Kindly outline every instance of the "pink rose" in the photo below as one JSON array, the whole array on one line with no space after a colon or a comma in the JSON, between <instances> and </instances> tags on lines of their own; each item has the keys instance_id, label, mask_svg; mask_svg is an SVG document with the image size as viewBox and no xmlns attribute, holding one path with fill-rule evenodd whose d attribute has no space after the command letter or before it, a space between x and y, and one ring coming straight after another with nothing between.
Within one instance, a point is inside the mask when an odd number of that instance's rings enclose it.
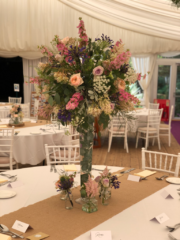
<instances>
[{"instance_id":1,"label":"pink rose","mask_svg":"<svg viewBox=\"0 0 180 240\"><path fill-rule=\"evenodd\" d=\"M106 178L102 179L103 188L104 187L109 187L109 179L107 178Z\"/></svg>"},{"instance_id":2,"label":"pink rose","mask_svg":"<svg viewBox=\"0 0 180 240\"><path fill-rule=\"evenodd\" d=\"M102 75L102 74L104 70L105 69L101 66L99 66L93 69L93 75L99 76Z\"/></svg>"},{"instance_id":3,"label":"pink rose","mask_svg":"<svg viewBox=\"0 0 180 240\"><path fill-rule=\"evenodd\" d=\"M80 75L80 73L76 74L75 74L71 76L70 80L70 84L75 87L77 87L82 84L83 84L84 81L83 80Z\"/></svg>"}]
</instances>

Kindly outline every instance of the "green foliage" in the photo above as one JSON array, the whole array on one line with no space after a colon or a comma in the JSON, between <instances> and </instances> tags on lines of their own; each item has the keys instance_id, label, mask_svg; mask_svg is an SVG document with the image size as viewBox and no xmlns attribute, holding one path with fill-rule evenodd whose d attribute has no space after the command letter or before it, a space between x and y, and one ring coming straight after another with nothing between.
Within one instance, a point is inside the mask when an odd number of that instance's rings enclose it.
<instances>
[{"instance_id":1,"label":"green foliage","mask_svg":"<svg viewBox=\"0 0 180 240\"><path fill-rule=\"evenodd\" d=\"M103 129L106 129L108 127L109 119L110 121L109 115L106 115L103 111L100 115L99 120L98 121L99 125L103 124Z\"/></svg>"}]
</instances>

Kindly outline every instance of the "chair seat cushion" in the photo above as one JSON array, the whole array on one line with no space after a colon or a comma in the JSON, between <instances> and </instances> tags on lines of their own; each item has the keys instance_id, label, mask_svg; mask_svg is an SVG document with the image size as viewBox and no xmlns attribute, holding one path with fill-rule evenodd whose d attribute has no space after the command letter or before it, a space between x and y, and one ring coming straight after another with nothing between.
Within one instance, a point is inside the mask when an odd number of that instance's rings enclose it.
<instances>
[{"instance_id":1,"label":"chair seat cushion","mask_svg":"<svg viewBox=\"0 0 180 240\"><path fill-rule=\"evenodd\" d=\"M160 130L161 128L164 129L169 129L169 125L165 124L160 124Z\"/></svg>"},{"instance_id":2,"label":"chair seat cushion","mask_svg":"<svg viewBox=\"0 0 180 240\"><path fill-rule=\"evenodd\" d=\"M116 132L125 132L125 128L113 127L113 129L111 128L108 130L110 131L113 132L111 131Z\"/></svg>"},{"instance_id":3,"label":"chair seat cushion","mask_svg":"<svg viewBox=\"0 0 180 240\"><path fill-rule=\"evenodd\" d=\"M55 157L53 152L50 156L50 158L54 159L52 158L59 158L59 151L56 151L55 153ZM60 154L62 158L64 158L64 150L60 150ZM71 156L69 157L74 158L75 151L73 149L71 152ZM66 150L65 152L66 156L65 157L68 158L68 151ZM77 151L76 153L76 157L79 157L79 153Z\"/></svg>"},{"instance_id":4,"label":"chair seat cushion","mask_svg":"<svg viewBox=\"0 0 180 240\"><path fill-rule=\"evenodd\" d=\"M147 127L141 127L137 129L139 130L137 131L143 132L147 132ZM150 127L149 130L149 132L157 132L157 129L155 128Z\"/></svg>"},{"instance_id":5,"label":"chair seat cushion","mask_svg":"<svg viewBox=\"0 0 180 240\"><path fill-rule=\"evenodd\" d=\"M8 157L1 157L0 155L0 165L3 164L9 164L10 162L10 158ZM12 160L12 163L15 164L16 164L16 162L13 158Z\"/></svg>"}]
</instances>

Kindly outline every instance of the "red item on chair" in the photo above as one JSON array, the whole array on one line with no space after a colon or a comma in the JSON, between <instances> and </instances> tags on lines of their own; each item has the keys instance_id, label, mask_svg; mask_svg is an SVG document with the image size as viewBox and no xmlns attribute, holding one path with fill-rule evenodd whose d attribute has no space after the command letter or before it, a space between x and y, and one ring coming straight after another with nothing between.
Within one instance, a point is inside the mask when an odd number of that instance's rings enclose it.
<instances>
[{"instance_id":1,"label":"red item on chair","mask_svg":"<svg viewBox=\"0 0 180 240\"><path fill-rule=\"evenodd\" d=\"M162 109L163 107L163 111L161 121L169 121L169 112L170 100L168 99L154 99L154 103L159 103L159 109Z\"/></svg>"}]
</instances>

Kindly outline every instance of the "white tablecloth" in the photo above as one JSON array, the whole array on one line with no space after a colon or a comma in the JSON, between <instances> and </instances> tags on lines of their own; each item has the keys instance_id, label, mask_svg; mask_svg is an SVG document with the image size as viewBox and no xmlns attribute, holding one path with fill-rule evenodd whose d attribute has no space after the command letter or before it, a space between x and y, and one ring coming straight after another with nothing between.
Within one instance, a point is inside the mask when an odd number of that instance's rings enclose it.
<instances>
[{"instance_id":1,"label":"white tablecloth","mask_svg":"<svg viewBox=\"0 0 180 240\"><path fill-rule=\"evenodd\" d=\"M134 118L136 119L128 121L128 131L131 132L136 132L138 128L139 127L143 127L147 126L148 110L149 109L144 109L140 110L136 110L129 113L129 115L130 115Z\"/></svg>"},{"instance_id":2,"label":"white tablecloth","mask_svg":"<svg viewBox=\"0 0 180 240\"><path fill-rule=\"evenodd\" d=\"M168 236L168 231L165 225L172 225L179 222L180 210L180 202L177 190L180 186L171 184L139 202L92 229L91 230L111 230L113 240L170 240ZM24 186L12 189L18 193L14 198L8 199L0 199L0 216L10 213L19 209L35 203L57 194L54 184L58 177L58 173L50 172L50 166L46 166L42 167L36 167L16 170L6 172L12 174L17 174L19 181L23 182ZM169 220L161 224L149 220L158 214L165 213L169 218ZM74 240L90 240L90 230L77 238ZM160 195L164 190L168 191L172 195L174 199L165 199ZM112 173L123 168L108 166ZM75 179L77 186L80 182L80 175L78 174ZM93 167L97 169L103 169L106 167L94 165ZM100 173L97 171L92 171L92 175L95 177ZM6 186L2 186L0 189L11 189ZM57 166L58 169L62 169L62 166ZM140 184L139 182L134 184Z\"/></svg>"},{"instance_id":3,"label":"white tablecloth","mask_svg":"<svg viewBox=\"0 0 180 240\"><path fill-rule=\"evenodd\" d=\"M19 163L23 164L27 164L36 165L40 163L46 158L45 153L45 144L52 145L63 145L68 144L69 140L69 136L65 135L65 129L63 129L57 130L57 126L56 128L51 127L52 125L51 126L41 125L42 126L38 126L23 128L15 128L15 131L19 131L18 135L15 135L14 137L13 156L15 160ZM41 134L37 135L33 135L34 132L38 132ZM46 129L45 133L39 128Z\"/></svg>"}]
</instances>

